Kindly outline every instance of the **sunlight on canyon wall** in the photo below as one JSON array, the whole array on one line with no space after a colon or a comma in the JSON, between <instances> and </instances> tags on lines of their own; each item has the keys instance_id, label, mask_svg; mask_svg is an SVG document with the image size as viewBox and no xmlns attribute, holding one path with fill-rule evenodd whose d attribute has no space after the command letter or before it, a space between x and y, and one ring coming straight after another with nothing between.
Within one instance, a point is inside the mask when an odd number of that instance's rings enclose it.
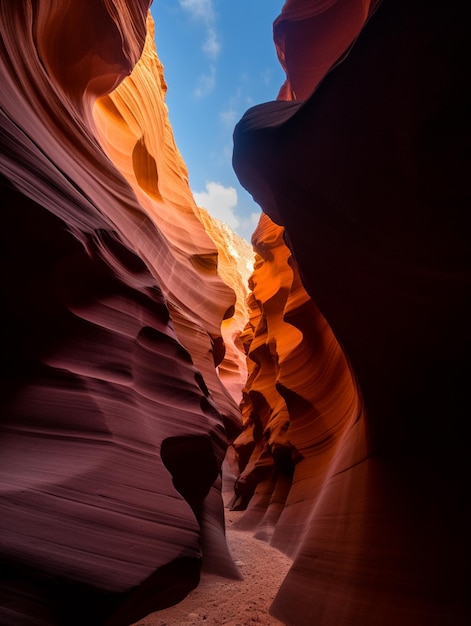
<instances>
[{"instance_id":1,"label":"sunlight on canyon wall","mask_svg":"<svg viewBox=\"0 0 471 626\"><path fill-rule=\"evenodd\" d=\"M192 356L193 362L202 373L220 411L229 416L234 414L235 403L239 402L247 371L245 356L237 340L247 320L246 300L248 291L241 269L247 277L253 254L248 244L226 226L213 218L202 208L196 206L188 182L187 168L176 146L169 120L165 97L167 89L162 66L155 49L153 21L149 14L146 41L142 55L130 77L126 79L109 95L98 100L93 110L98 137L104 150L132 187L141 207L172 247L170 267L150 256L146 261L158 271L159 284L167 298L173 324L179 339ZM230 420L225 427L235 432ZM229 285L234 293L227 290Z\"/></svg>"},{"instance_id":2,"label":"sunlight on canyon wall","mask_svg":"<svg viewBox=\"0 0 471 626\"><path fill-rule=\"evenodd\" d=\"M148 0L58 0L4 0L0 3L1 257L3 360L0 429L0 623L5 626L125 626L180 600L198 584L201 570L239 578L225 541L221 470L228 445L238 467L231 508L245 511L237 524L292 557L293 565L274 600L271 613L288 626L466 626L469 620L470 488L467 437L470 333L469 150L468 30L464 4L398 0L287 0L274 24L274 46L287 76L276 101L250 108L234 130L234 165L240 181L264 209L250 247L195 203L167 115L165 77L155 49Z\"/></svg>"},{"instance_id":3,"label":"sunlight on canyon wall","mask_svg":"<svg viewBox=\"0 0 471 626\"><path fill-rule=\"evenodd\" d=\"M184 164L174 142L164 101L166 86L153 43L153 25L147 17L148 2L35 2L12 0L1 3L1 160L3 219L1 242L3 361L0 437L0 526L1 562L0 621L3 625L128 624L157 609L177 602L198 584L201 561L207 571L239 577L225 543L220 471L227 445L240 431L239 397L246 374L245 356L238 338L246 322L246 288L236 268L242 257L249 263L250 250L194 204ZM227 239L231 239L232 248L218 254Z\"/></svg>"},{"instance_id":4,"label":"sunlight on canyon wall","mask_svg":"<svg viewBox=\"0 0 471 626\"><path fill-rule=\"evenodd\" d=\"M277 101L250 108L235 129L233 162L239 179L265 211L253 238L257 261L251 281L250 322L242 338L248 353L249 375L243 398L244 430L235 442L241 471L231 506L247 510L239 523L294 557L294 562L270 609L283 623L294 626L430 626L464 625L468 620L470 487L466 429L470 338L470 224L466 156L469 152L469 94L465 84L468 28L464 24L464 3L455 3L452 8L429 2L346 0L288 0L274 26L275 47L287 77Z\"/></svg>"}]
</instances>

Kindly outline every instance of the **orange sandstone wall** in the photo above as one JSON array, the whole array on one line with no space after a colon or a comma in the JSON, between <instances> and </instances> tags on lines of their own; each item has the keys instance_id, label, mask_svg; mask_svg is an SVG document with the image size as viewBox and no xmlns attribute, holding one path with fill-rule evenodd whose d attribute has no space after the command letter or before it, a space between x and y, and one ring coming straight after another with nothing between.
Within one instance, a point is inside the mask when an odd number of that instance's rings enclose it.
<instances>
[{"instance_id":1,"label":"orange sandstone wall","mask_svg":"<svg viewBox=\"0 0 471 626\"><path fill-rule=\"evenodd\" d=\"M240 276L235 255L225 251L219 223L196 206L189 186L187 168L176 146L169 121L165 97L167 89L162 66L155 49L153 21L149 13L147 20L147 35L142 55L131 74L110 94L98 100L93 109L98 138L106 153L130 184L146 214L168 243L172 251L166 262L160 250L150 250L146 260L153 269L165 294L176 333L182 343L192 356L193 362L202 373L219 409L226 418L226 427L233 438L239 427L238 404L246 374L245 354L235 344L248 316L245 307L247 288ZM231 392L221 382L216 367L222 372L234 370ZM236 256L239 249L247 260L250 254L244 241L239 238L232 246Z\"/></svg>"},{"instance_id":2,"label":"orange sandstone wall","mask_svg":"<svg viewBox=\"0 0 471 626\"><path fill-rule=\"evenodd\" d=\"M218 256L218 273L227 285L231 286L235 293L236 297L234 308L222 321L221 330L225 350L224 357L218 366L218 377L239 407L242 396L242 390L247 380L247 366L245 350L241 337L249 317L247 302L249 295L248 281L253 270L254 260L254 253L252 247L226 224L210 216L204 208L198 207L199 217L208 233L216 245Z\"/></svg>"},{"instance_id":3,"label":"orange sandstone wall","mask_svg":"<svg viewBox=\"0 0 471 626\"><path fill-rule=\"evenodd\" d=\"M198 582L201 565L228 576L238 576L225 544L219 473L228 442L238 434L240 418L236 399L242 362L234 363L231 394L223 387L215 369L225 361L221 322L231 323L234 342L244 325L239 282L231 279L231 257L219 262L210 219L205 227L188 188L186 170L173 141L164 103L165 81L150 36L146 39L148 0L50 1L4 0L0 5L1 54L0 59L0 169L2 197L1 262L3 369L0 420L0 618L2 625L124 625L183 598Z\"/></svg>"},{"instance_id":4,"label":"orange sandstone wall","mask_svg":"<svg viewBox=\"0 0 471 626\"><path fill-rule=\"evenodd\" d=\"M253 239L257 260L252 278L251 319L243 337L248 353L249 375L243 402L244 430L235 442L241 470L233 506L248 509L241 523L292 556L295 561L275 599L271 612L284 623L293 626L430 626L464 626L468 621L470 486L467 441L471 284L470 231L467 155L470 151L468 114L470 103L466 80L468 37L464 2L445 7L439 3L396 1L288 0L274 25L275 47L288 76L277 101L250 108L234 130L234 165L240 180L265 210Z\"/></svg>"}]
</instances>

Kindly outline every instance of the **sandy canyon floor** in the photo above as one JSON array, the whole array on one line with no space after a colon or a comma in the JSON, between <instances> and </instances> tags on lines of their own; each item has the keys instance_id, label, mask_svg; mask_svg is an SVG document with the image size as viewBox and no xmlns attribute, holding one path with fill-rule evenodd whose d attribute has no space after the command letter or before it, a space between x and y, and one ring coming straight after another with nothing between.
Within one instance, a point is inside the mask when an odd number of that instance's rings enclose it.
<instances>
[{"instance_id":1,"label":"sandy canyon floor","mask_svg":"<svg viewBox=\"0 0 471 626\"><path fill-rule=\"evenodd\" d=\"M134 626L188 626L198 624L209 626L227 626L280 625L281 622L269 615L268 611L275 595L291 564L291 560L286 556L265 542L254 538L251 531L238 530L232 526L243 513L226 510L226 536L230 551L244 579L234 580L203 573L199 586L177 605L154 613L137 622Z\"/></svg>"}]
</instances>

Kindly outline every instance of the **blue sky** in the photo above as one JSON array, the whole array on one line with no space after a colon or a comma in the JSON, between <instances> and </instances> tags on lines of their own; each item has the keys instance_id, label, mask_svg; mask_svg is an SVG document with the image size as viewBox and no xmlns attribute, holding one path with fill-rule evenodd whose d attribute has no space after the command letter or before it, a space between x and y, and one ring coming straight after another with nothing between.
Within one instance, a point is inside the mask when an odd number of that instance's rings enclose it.
<instances>
[{"instance_id":1,"label":"blue sky","mask_svg":"<svg viewBox=\"0 0 471 626\"><path fill-rule=\"evenodd\" d=\"M165 69L165 75L168 85L167 104L176 142L188 168L191 187L198 205L203 206L213 215L229 224L237 233L249 240L258 221L259 207L239 184L231 165L233 128L245 111L253 105L275 99L285 77L276 56L272 34L272 23L280 12L285 0L154 0L151 10L155 23L157 51Z\"/></svg>"}]
</instances>

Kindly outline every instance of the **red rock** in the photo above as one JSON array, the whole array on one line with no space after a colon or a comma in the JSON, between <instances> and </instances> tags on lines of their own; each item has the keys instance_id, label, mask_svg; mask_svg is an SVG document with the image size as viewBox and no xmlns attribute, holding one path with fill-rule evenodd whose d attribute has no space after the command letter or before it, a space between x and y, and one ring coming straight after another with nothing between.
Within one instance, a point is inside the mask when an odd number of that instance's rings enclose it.
<instances>
[{"instance_id":1,"label":"red rock","mask_svg":"<svg viewBox=\"0 0 471 626\"><path fill-rule=\"evenodd\" d=\"M164 83L159 62L148 40L141 63L115 94L107 95L130 72L143 51L148 2L33 2L8 0L0 4L2 42L0 99L2 202L1 258L3 362L0 438L0 578L0 621L3 625L128 624L157 609L179 601L198 583L202 557L208 570L239 576L225 545L219 473L228 441L239 433L237 403L221 384L214 367L225 357L220 322L230 318L237 296L217 273L217 248L206 232L190 192L184 164L173 145L163 97ZM146 82L153 87L147 95L160 116L149 123L139 88ZM167 158L177 167L171 177L163 162Z\"/></svg>"},{"instance_id":2,"label":"red rock","mask_svg":"<svg viewBox=\"0 0 471 626\"><path fill-rule=\"evenodd\" d=\"M301 16L305 2L287 2L278 24L282 24L290 7L299 7L300 19L287 28L293 43L285 48L288 84L299 83L304 102L275 102L250 109L236 128L234 162L238 176L273 221L281 227L312 303L289 309L294 323L312 349L309 366L300 359L297 377L304 392L294 396L296 376L286 376L286 385L279 385L284 367L280 366L271 381L287 404L290 426L280 439L303 455L295 461L292 485L283 495L284 508L268 536L294 557L294 563L274 602L272 613L286 624L331 626L462 625L468 623L469 501L470 473L466 460L467 382L469 378L470 318L470 284L468 164L469 144L469 91L466 86L468 38L463 2L446 8L435 3L383 0L365 25L348 54L319 81L312 66L298 73L301 44L315 29L315 21ZM277 496L264 475L256 518L247 510L250 525L263 519ZM327 35L336 55L345 44L345 29L341 18ZM247 430L239 439L248 448L264 438ZM268 400L264 428L279 408ZM314 62L312 48L305 51L305 59ZM272 362L279 363L273 341ZM337 361L337 375L332 367L331 354ZM318 308L330 329L323 328Z\"/></svg>"},{"instance_id":3,"label":"red rock","mask_svg":"<svg viewBox=\"0 0 471 626\"><path fill-rule=\"evenodd\" d=\"M294 100L307 98L335 63L340 61L354 41L368 16L372 13L380 0L286 0L280 15L273 24L274 40L278 58L287 75L287 79L280 90L278 98L282 100Z\"/></svg>"}]
</instances>

